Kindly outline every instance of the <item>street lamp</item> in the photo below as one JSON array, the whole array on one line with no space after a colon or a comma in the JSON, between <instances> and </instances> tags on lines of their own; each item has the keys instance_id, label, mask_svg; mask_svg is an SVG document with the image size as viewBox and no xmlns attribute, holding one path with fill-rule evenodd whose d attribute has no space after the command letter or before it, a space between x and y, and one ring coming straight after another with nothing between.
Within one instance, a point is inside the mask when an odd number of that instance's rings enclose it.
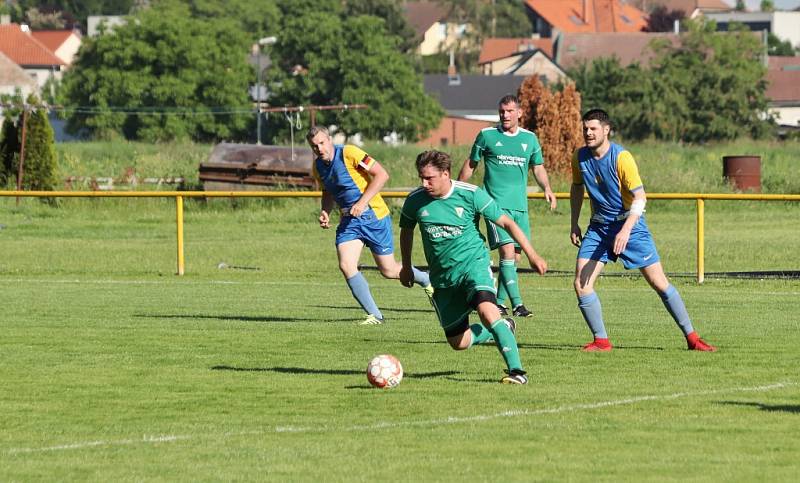
<instances>
[{"instance_id":1,"label":"street lamp","mask_svg":"<svg viewBox=\"0 0 800 483\"><path fill-rule=\"evenodd\" d=\"M257 129L257 144L261 146L261 106L262 96L261 85L262 73L261 50L261 46L270 45L275 44L278 38L274 36L270 36L259 39L257 43L253 45L253 54L257 56L257 72L256 96Z\"/></svg>"}]
</instances>

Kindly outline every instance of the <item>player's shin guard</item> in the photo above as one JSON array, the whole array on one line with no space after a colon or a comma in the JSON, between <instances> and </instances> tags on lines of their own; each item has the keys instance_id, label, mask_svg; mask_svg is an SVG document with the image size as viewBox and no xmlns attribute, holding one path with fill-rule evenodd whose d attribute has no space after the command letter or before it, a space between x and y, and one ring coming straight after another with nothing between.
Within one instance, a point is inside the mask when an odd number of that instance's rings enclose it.
<instances>
[{"instance_id":1,"label":"player's shin guard","mask_svg":"<svg viewBox=\"0 0 800 483\"><path fill-rule=\"evenodd\" d=\"M364 310L369 314L375 315L378 319L383 319L382 314L378 308L371 294L368 283L361 272L357 272L353 277L347 279L347 283L354 297Z\"/></svg>"},{"instance_id":2,"label":"player's shin guard","mask_svg":"<svg viewBox=\"0 0 800 483\"><path fill-rule=\"evenodd\" d=\"M602 309L597 293L593 292L589 294L577 297L579 301L578 305L587 324L593 334L595 339L606 339L608 338L604 324L602 314Z\"/></svg>"},{"instance_id":3,"label":"player's shin guard","mask_svg":"<svg viewBox=\"0 0 800 483\"><path fill-rule=\"evenodd\" d=\"M676 288L670 284L665 292L659 294L664 305L683 333L686 336L694 331L693 327L683 300Z\"/></svg>"},{"instance_id":4,"label":"player's shin guard","mask_svg":"<svg viewBox=\"0 0 800 483\"><path fill-rule=\"evenodd\" d=\"M509 326L503 318L492 323L491 327L488 331L493 336L495 343L505 362L509 371L516 370L523 371L516 339Z\"/></svg>"},{"instance_id":5,"label":"player's shin guard","mask_svg":"<svg viewBox=\"0 0 800 483\"><path fill-rule=\"evenodd\" d=\"M523 303L518 283L518 277L515 262L513 259L509 260L501 259L499 264L499 268L501 275L500 279L502 282L509 296L512 308Z\"/></svg>"},{"instance_id":6,"label":"player's shin guard","mask_svg":"<svg viewBox=\"0 0 800 483\"><path fill-rule=\"evenodd\" d=\"M470 347L481 344L486 342L492 338L492 333L481 324L473 324L470 326L470 330L472 333L472 341Z\"/></svg>"},{"instance_id":7,"label":"player's shin guard","mask_svg":"<svg viewBox=\"0 0 800 483\"><path fill-rule=\"evenodd\" d=\"M420 286L425 287L430 286L430 280L428 272L421 271L415 267L412 267L414 278L414 282Z\"/></svg>"}]
</instances>

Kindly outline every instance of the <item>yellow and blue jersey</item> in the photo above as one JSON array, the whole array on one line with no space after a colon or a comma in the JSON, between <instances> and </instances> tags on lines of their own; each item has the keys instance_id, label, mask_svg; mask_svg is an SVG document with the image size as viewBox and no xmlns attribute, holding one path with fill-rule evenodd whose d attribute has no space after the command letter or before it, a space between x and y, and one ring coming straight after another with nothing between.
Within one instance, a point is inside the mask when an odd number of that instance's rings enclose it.
<instances>
[{"instance_id":1,"label":"yellow and blue jersey","mask_svg":"<svg viewBox=\"0 0 800 483\"><path fill-rule=\"evenodd\" d=\"M583 184L590 198L592 211L592 221L603 221L607 223L619 220L628 212L634 197L634 192L643 189L642 183L635 160L630 152L620 145L615 143L610 143L610 147L603 157L596 159L589 148L585 147L580 148L576 151L572 161L572 170L573 184Z\"/></svg>"},{"instance_id":2,"label":"yellow and blue jersey","mask_svg":"<svg viewBox=\"0 0 800 483\"><path fill-rule=\"evenodd\" d=\"M325 163L321 158L317 158L313 165L312 175L323 185L323 190L331 194L342 211L345 212L361 198L371 178L368 172L375 160L358 147L351 145L334 145L335 153L331 163ZM381 219L389 215L389 209L380 194L376 194L369 202L370 207L377 219Z\"/></svg>"}]
</instances>

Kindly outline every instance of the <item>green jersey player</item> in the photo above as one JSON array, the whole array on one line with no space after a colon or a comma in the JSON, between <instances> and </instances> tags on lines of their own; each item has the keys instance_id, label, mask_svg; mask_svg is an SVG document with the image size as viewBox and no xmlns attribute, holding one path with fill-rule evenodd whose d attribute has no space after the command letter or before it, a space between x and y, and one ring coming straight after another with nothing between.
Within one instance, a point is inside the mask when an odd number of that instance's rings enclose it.
<instances>
[{"instance_id":1,"label":"green jersey player","mask_svg":"<svg viewBox=\"0 0 800 483\"><path fill-rule=\"evenodd\" d=\"M400 280L407 288L413 285L412 251L415 225L419 225L425 256L429 266L431 283L434 287L433 304L449 345L456 350L464 350L493 338L507 366L507 375L500 381L509 384L526 384L527 378L521 363L512 320L503 318L497 305L490 256L483 237L476 226L481 216L504 229L520 246L537 272L543 275L547 269L547 262L537 254L520 227L500 210L496 202L482 189L470 184L451 180L451 159L445 152L425 151L416 158L416 165L422 186L409 194L403 206L400 221L400 240L402 263ZM468 315L476 309L482 324L469 325Z\"/></svg>"},{"instance_id":2,"label":"green jersey player","mask_svg":"<svg viewBox=\"0 0 800 483\"><path fill-rule=\"evenodd\" d=\"M530 240L527 191L528 170L532 170L537 183L542 189L551 210L556 208L556 198L550 187L548 177L543 163L542 150L535 133L518 126L522 112L517 96L506 95L499 102L499 114L500 122L498 126L483 129L477 136L468 159L464 164L458 177L459 181L468 181L481 159L485 161L484 187L490 196L495 199L501 210L521 227ZM516 267L520 257L520 248L506 231L490 220L486 220L487 232L491 249L499 250L498 304L502 314L506 314L505 299L509 297L514 316L529 317L533 315L524 305L520 292Z\"/></svg>"}]
</instances>

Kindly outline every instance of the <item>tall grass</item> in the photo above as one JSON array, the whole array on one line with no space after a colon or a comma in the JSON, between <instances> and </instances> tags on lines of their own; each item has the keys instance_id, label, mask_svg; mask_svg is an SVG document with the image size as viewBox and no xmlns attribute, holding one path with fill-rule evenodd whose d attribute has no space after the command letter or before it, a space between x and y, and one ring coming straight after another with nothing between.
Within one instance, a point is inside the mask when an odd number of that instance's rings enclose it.
<instances>
[{"instance_id":1,"label":"tall grass","mask_svg":"<svg viewBox=\"0 0 800 483\"><path fill-rule=\"evenodd\" d=\"M762 189L764 193L800 194L800 181L797 164L800 159L800 143L793 141L780 142L743 140L734 142L699 145L691 145L649 142L626 145L637 160L647 191L655 192L732 192L722 176L722 157L728 155L756 155L762 158ZM188 143L152 144L130 142L82 142L58 144L59 165L62 176L99 176L120 177L129 166L141 177L155 177L184 176L188 188L198 188L198 166L210 155L213 145ZM387 168L391 176L388 188L405 188L419 185L413 162L417 154L426 148L412 145L394 147L376 143L368 143L364 148ZM452 154L456 174L469 153L469 146L451 146L442 149ZM568 173L550 173L554 191L567 192L571 181ZM472 179L478 184L483 177L480 169Z\"/></svg>"}]
</instances>

